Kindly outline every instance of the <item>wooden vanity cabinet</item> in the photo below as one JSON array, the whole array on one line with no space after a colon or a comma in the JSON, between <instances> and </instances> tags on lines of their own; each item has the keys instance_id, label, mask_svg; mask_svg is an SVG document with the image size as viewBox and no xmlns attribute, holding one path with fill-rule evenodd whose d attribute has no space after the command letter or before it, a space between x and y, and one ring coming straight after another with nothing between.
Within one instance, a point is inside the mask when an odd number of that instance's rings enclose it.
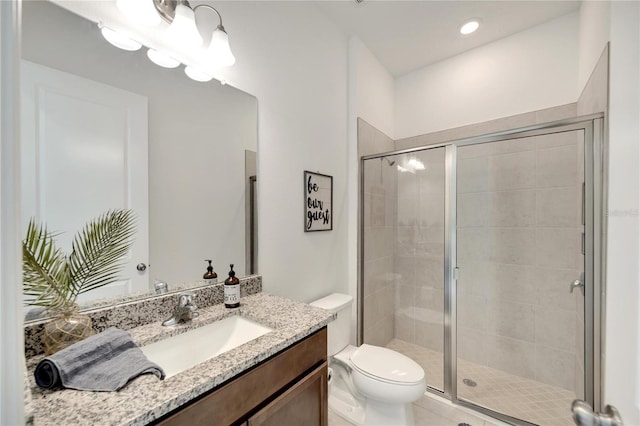
<instances>
[{"instance_id":1,"label":"wooden vanity cabinet","mask_svg":"<svg viewBox=\"0 0 640 426\"><path fill-rule=\"evenodd\" d=\"M281 425L328 426L327 342L327 331L325 327L203 396L158 420L155 424L164 426L205 425L240 425L259 426Z\"/></svg>"}]
</instances>

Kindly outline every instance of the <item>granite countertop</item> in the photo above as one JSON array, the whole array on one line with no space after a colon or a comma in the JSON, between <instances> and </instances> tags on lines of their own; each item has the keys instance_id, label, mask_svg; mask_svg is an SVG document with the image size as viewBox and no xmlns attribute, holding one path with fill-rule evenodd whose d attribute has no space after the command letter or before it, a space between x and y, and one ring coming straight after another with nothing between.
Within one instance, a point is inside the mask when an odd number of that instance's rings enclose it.
<instances>
[{"instance_id":1,"label":"granite countertop","mask_svg":"<svg viewBox=\"0 0 640 426\"><path fill-rule=\"evenodd\" d=\"M200 309L200 315L191 322L172 327L163 327L159 322L142 326L129 330L135 342L142 346L232 315L238 314L273 328L273 331L183 372L161 381L155 375L144 375L135 379L118 392L92 392L61 389L52 391L39 388L35 383L32 372L42 356L33 357L27 361L32 398L31 404L35 425L144 425L172 411L286 348L323 327L335 318L335 314L298 302L262 293L242 298L240 308L226 309L223 304Z\"/></svg>"}]
</instances>

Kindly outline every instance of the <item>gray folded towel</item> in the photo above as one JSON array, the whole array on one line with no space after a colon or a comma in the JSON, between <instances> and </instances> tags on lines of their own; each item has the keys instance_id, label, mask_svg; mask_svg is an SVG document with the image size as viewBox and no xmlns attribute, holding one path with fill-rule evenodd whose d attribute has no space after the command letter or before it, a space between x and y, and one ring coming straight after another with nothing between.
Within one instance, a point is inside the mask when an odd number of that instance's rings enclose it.
<instances>
[{"instance_id":1,"label":"gray folded towel","mask_svg":"<svg viewBox=\"0 0 640 426\"><path fill-rule=\"evenodd\" d=\"M96 391L115 391L121 389L132 379L142 374L149 373L155 374L162 380L166 376L161 367L149 360L131 338L129 332L115 328L109 328L103 332L76 343L40 361L34 372L36 382L41 388L49 389L59 386L72 389Z\"/></svg>"}]
</instances>

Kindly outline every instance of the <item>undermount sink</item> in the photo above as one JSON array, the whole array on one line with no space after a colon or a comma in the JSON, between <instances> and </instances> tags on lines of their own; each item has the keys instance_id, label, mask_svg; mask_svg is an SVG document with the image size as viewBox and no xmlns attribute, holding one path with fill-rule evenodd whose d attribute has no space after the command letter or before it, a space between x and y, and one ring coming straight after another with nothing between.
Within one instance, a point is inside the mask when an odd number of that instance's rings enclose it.
<instances>
[{"instance_id":1,"label":"undermount sink","mask_svg":"<svg viewBox=\"0 0 640 426\"><path fill-rule=\"evenodd\" d=\"M259 337L274 330L270 328L239 315L235 315L157 342L141 347L142 352L146 355L148 359L163 368L167 378L186 370L214 357Z\"/></svg>"}]
</instances>

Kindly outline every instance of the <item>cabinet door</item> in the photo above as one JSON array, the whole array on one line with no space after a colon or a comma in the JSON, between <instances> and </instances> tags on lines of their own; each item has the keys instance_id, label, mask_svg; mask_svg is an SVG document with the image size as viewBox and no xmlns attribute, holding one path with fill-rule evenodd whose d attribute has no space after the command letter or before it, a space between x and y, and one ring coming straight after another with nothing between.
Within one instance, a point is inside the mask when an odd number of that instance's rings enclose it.
<instances>
[{"instance_id":1,"label":"cabinet door","mask_svg":"<svg viewBox=\"0 0 640 426\"><path fill-rule=\"evenodd\" d=\"M328 422L327 367L327 362L324 363L250 418L248 422L248 426L279 426L286 425L327 426Z\"/></svg>"}]
</instances>

